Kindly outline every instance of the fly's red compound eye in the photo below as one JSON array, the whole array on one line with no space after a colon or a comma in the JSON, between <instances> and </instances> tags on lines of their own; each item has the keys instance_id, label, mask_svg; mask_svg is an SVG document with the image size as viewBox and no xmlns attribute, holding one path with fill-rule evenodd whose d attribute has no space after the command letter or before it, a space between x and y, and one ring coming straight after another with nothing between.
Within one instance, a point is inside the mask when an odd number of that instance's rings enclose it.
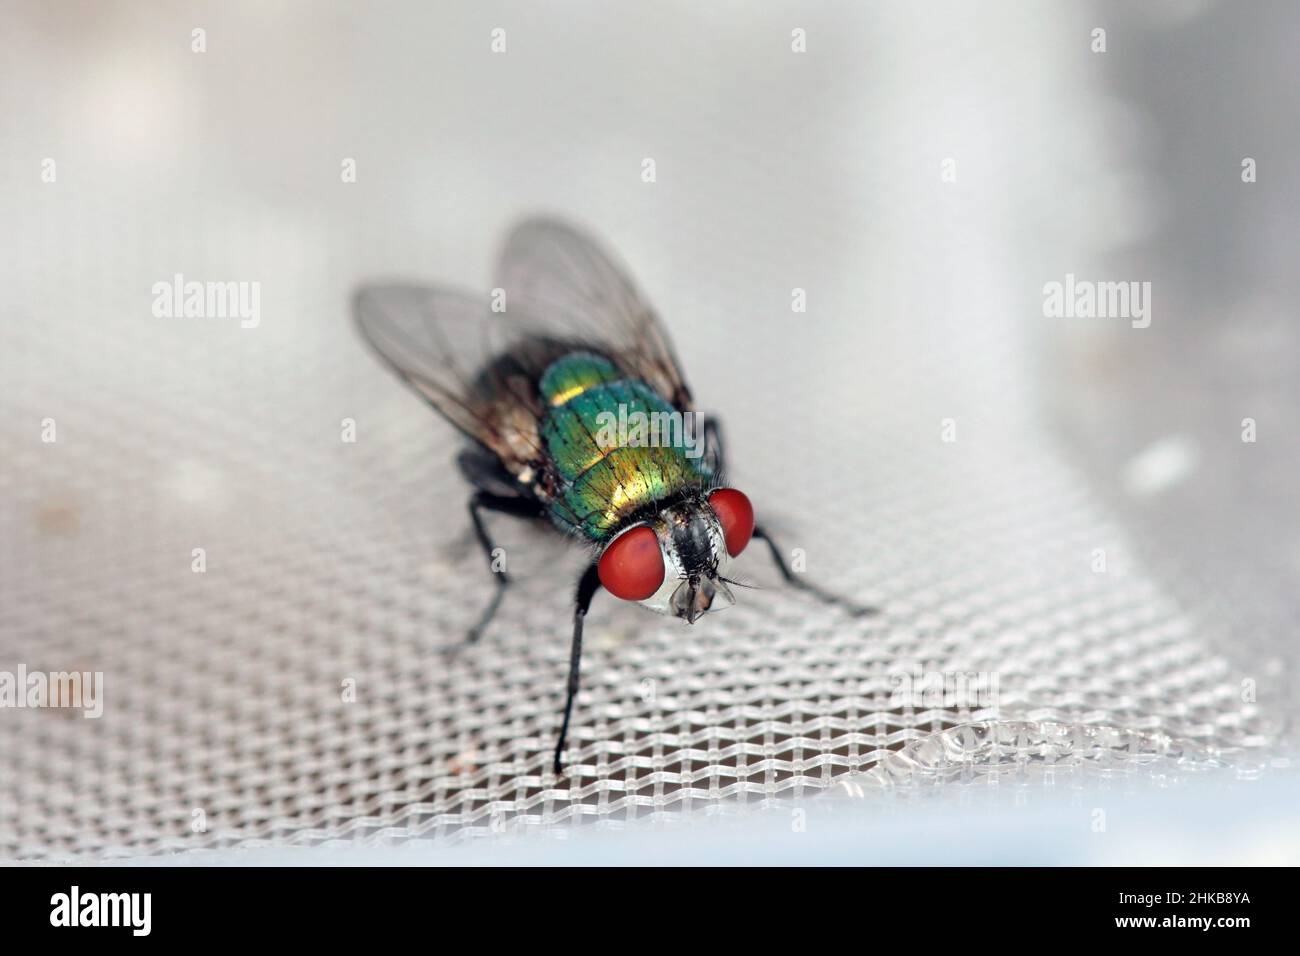
<instances>
[{"instance_id":1,"label":"fly's red compound eye","mask_svg":"<svg viewBox=\"0 0 1300 956\"><path fill-rule=\"evenodd\" d=\"M717 515L723 530L728 553L733 557L741 553L750 541L754 528L754 515L752 506L748 498L738 490L726 488L714 491L709 496L709 503Z\"/></svg>"},{"instance_id":2,"label":"fly's red compound eye","mask_svg":"<svg viewBox=\"0 0 1300 956\"><path fill-rule=\"evenodd\" d=\"M665 569L657 536L649 526L639 526L617 537L605 550L598 562L598 576L604 588L618 598L631 601L645 600L655 594L662 584L665 576Z\"/></svg>"}]
</instances>

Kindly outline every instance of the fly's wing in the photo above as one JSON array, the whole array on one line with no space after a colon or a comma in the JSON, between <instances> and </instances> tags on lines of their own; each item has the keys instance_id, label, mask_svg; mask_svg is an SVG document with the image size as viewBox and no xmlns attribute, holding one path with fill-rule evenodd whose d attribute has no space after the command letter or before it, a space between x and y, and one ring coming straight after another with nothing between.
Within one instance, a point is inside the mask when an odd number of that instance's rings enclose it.
<instances>
[{"instance_id":1,"label":"fly's wing","mask_svg":"<svg viewBox=\"0 0 1300 956\"><path fill-rule=\"evenodd\" d=\"M523 221L509 234L500 259L500 286L506 291L508 311L519 303L546 323L562 329L567 337L598 347L628 373L645 381L680 411L691 411L692 398L664 327L623 269L588 236L571 225L554 219L540 218Z\"/></svg>"},{"instance_id":2,"label":"fly's wing","mask_svg":"<svg viewBox=\"0 0 1300 956\"><path fill-rule=\"evenodd\" d=\"M354 297L354 317L364 338L393 370L461 431L496 455L506 470L525 484L539 484L543 494L551 465L539 428L548 408L537 388L544 371L559 357L578 350L600 351L631 376L642 379L681 411L691 410L691 398L663 327L620 268L588 238L567 224L540 218L522 223L509 236L502 256L501 285L506 291L505 312L488 310L486 300L452 290L408 284L382 284L362 287Z\"/></svg>"},{"instance_id":3,"label":"fly's wing","mask_svg":"<svg viewBox=\"0 0 1300 956\"><path fill-rule=\"evenodd\" d=\"M354 296L353 310L358 329L382 360L460 430L495 454L510 473L517 475L542 457L538 426L543 410L535 390L537 370L528 364L529 352L522 349L517 357L495 354L492 326L498 324L483 300L452 290L409 284L381 284L361 287Z\"/></svg>"}]
</instances>

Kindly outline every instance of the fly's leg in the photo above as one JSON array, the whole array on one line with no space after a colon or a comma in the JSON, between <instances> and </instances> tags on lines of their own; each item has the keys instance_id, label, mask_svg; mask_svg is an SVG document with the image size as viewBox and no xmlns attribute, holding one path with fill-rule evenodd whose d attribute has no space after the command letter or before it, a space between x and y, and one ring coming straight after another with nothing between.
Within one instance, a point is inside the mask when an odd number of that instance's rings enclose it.
<instances>
[{"instance_id":1,"label":"fly's leg","mask_svg":"<svg viewBox=\"0 0 1300 956\"><path fill-rule=\"evenodd\" d=\"M577 585L574 613L574 625L565 702L561 727L554 754L553 769L557 776L563 772L562 758L567 738L573 706L580 686L580 666L584 620L594 595L600 587L597 565L593 563L584 572Z\"/></svg>"},{"instance_id":2,"label":"fly's leg","mask_svg":"<svg viewBox=\"0 0 1300 956\"><path fill-rule=\"evenodd\" d=\"M466 642L472 644L476 642L496 614L510 581L504 568L498 571L495 565L495 546L488 533L482 517L482 511L494 511L520 517L536 518L540 513L538 504L528 499L496 495L483 491L477 491L470 498L468 507L477 538L487 558L489 570L495 579L496 588L491 599L481 615L479 620L468 632Z\"/></svg>"},{"instance_id":3,"label":"fly's leg","mask_svg":"<svg viewBox=\"0 0 1300 956\"><path fill-rule=\"evenodd\" d=\"M764 528L756 525L753 531L753 537L764 541L767 545L773 560L787 583L814 596L823 602L836 605L845 609L855 616L865 616L878 613L877 609L861 605L822 589L809 582L802 576L794 572L787 564L779 547Z\"/></svg>"}]
</instances>

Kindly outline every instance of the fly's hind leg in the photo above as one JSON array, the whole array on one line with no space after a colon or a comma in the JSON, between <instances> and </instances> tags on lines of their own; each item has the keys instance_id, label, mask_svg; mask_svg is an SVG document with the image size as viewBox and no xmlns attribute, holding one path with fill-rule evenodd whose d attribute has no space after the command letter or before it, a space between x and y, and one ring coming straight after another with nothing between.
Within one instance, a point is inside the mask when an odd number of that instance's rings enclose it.
<instances>
[{"instance_id":1,"label":"fly's hind leg","mask_svg":"<svg viewBox=\"0 0 1300 956\"><path fill-rule=\"evenodd\" d=\"M488 567L495 580L495 590L478 621L467 633L466 643L473 644L478 640L495 615L510 581L503 564L498 568L498 552L488 532L482 516L483 511L492 511L527 518L538 518L541 513L539 504L531 499L498 495L481 490L475 492L469 500L468 507L476 535L488 562Z\"/></svg>"},{"instance_id":2,"label":"fly's hind leg","mask_svg":"<svg viewBox=\"0 0 1300 956\"><path fill-rule=\"evenodd\" d=\"M814 596L820 600L843 608L855 616L866 616L878 613L877 609L859 604L825 590L809 582L801 575L796 573L788 566L780 549L765 528L755 525L752 537L763 540L767 544L771 557L788 584Z\"/></svg>"}]
</instances>

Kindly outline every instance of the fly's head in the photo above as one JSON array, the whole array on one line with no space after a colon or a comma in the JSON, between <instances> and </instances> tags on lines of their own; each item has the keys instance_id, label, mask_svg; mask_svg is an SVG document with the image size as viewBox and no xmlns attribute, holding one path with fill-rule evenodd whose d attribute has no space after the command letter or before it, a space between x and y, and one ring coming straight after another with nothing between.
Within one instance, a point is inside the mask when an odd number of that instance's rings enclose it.
<instances>
[{"instance_id":1,"label":"fly's head","mask_svg":"<svg viewBox=\"0 0 1300 956\"><path fill-rule=\"evenodd\" d=\"M650 519L622 530L605 548L598 561L598 572L603 587L620 599L634 601L660 613L671 614L692 623L710 610L718 610L736 603L724 577L727 565L749 542L754 526L753 510L747 497L735 489L717 489L704 497L692 498L664 509Z\"/></svg>"}]
</instances>

